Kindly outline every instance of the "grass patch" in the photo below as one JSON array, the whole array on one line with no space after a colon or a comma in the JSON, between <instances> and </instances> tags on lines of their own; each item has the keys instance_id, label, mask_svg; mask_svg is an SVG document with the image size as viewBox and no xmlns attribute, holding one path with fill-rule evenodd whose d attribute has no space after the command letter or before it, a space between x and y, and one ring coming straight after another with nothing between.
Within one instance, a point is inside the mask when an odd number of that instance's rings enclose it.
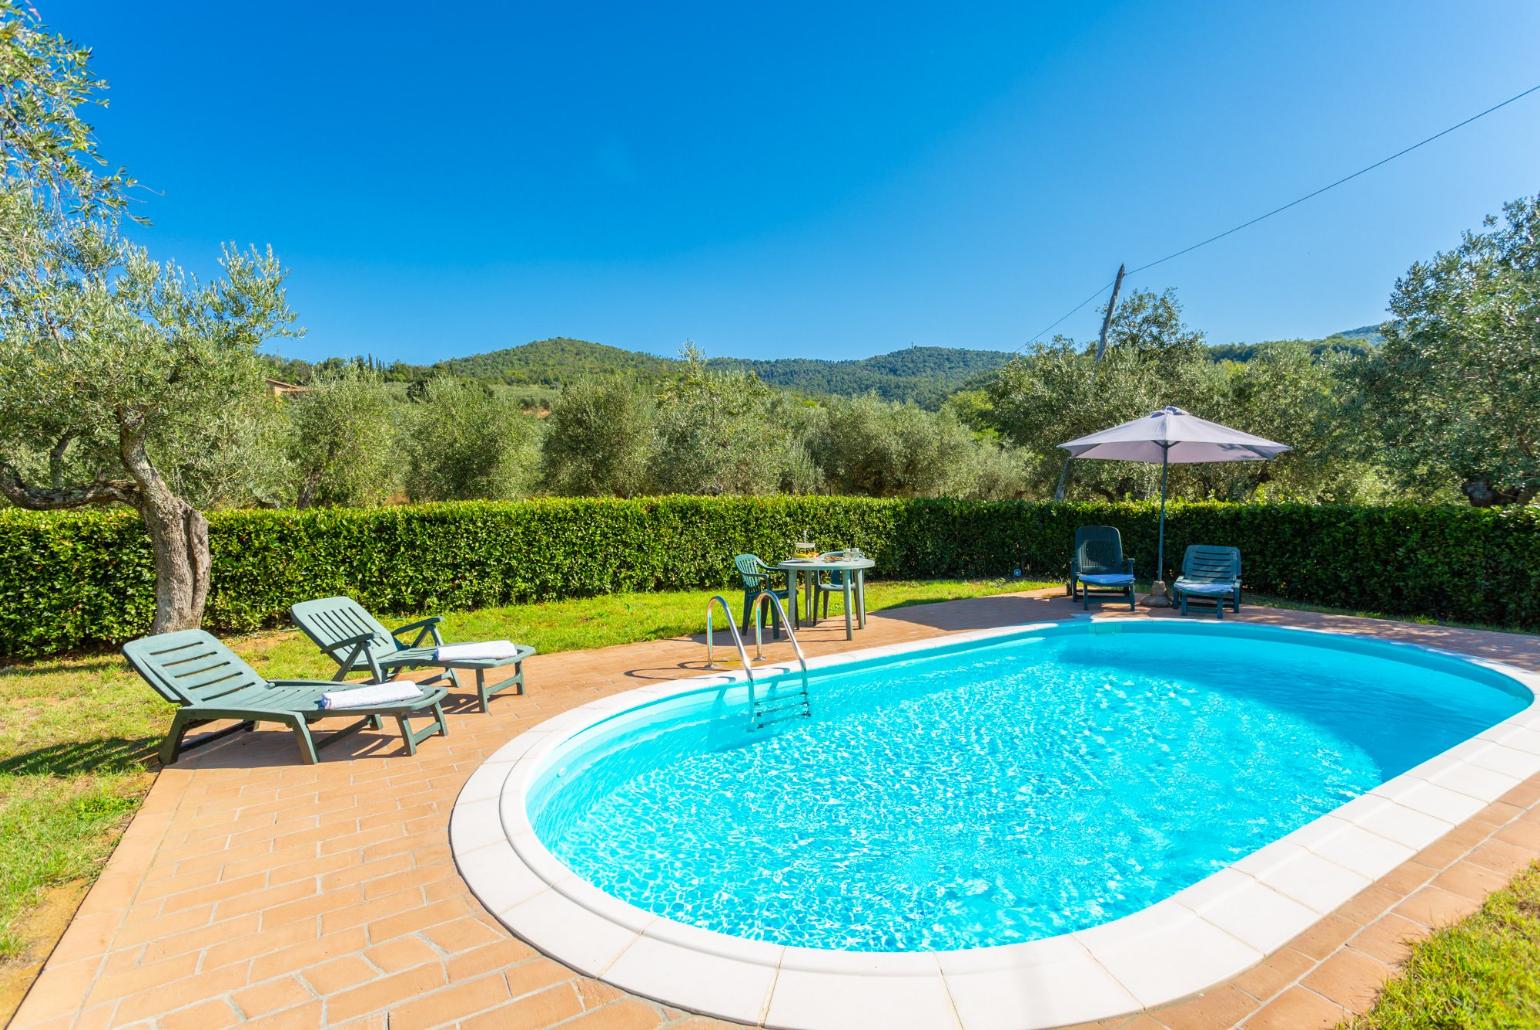
<instances>
[{"instance_id":1,"label":"grass patch","mask_svg":"<svg viewBox=\"0 0 1540 1030\"><path fill-rule=\"evenodd\" d=\"M50 890L80 879L94 879L153 780L155 750L173 711L114 654L52 659L0 668L0 961L24 959L52 942L28 941L19 928ZM704 632L705 606L713 591L625 594L445 614L442 630L449 640L510 639L531 644L546 654ZM283 631L233 638L228 643L269 678L330 678L336 667L298 632ZM869 611L1009 592L1048 584L1019 580L964 581L874 582L867 585ZM741 592L727 592L736 614L741 608ZM831 616L841 604L838 597L831 604Z\"/></svg>"},{"instance_id":2,"label":"grass patch","mask_svg":"<svg viewBox=\"0 0 1540 1030\"><path fill-rule=\"evenodd\" d=\"M1491 895L1478 912L1417 944L1401 974L1386 984L1372 1010L1342 1025L1350 1030L1410 1030L1429 1027L1486 1030L1540 1026L1540 867L1537 863L1514 879L1506 888Z\"/></svg>"}]
</instances>

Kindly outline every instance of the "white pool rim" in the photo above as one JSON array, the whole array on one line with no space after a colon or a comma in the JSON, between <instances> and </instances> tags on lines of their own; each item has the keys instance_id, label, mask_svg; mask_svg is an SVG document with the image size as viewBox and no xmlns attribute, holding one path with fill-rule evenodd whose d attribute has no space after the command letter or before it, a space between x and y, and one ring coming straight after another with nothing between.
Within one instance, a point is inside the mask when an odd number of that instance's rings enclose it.
<instances>
[{"instance_id":1,"label":"white pool rim","mask_svg":"<svg viewBox=\"0 0 1540 1030\"><path fill-rule=\"evenodd\" d=\"M1251 967L1377 880L1540 770L1540 675L1455 651L1402 643L1397 646L1470 662L1513 679L1531 694L1528 707L1194 884L1137 912L1094 927L1022 943L948 952L851 952L778 945L710 931L654 915L600 890L559 862L540 842L528 817L527 799L548 759L575 735L626 710L686 694L745 682L739 670L630 689L564 712L513 739L486 759L463 786L450 818L450 843L459 871L480 902L508 929L554 960L631 993L710 1016L773 1027L839 1030L851 1027L1041 1028L1108 1018L1171 1002L1223 982ZM1063 620L972 631L808 659L810 670L1067 626ZM1214 632L1272 629L1389 642L1349 631L1217 622L1204 625ZM755 667L760 679L797 670L794 662Z\"/></svg>"}]
</instances>

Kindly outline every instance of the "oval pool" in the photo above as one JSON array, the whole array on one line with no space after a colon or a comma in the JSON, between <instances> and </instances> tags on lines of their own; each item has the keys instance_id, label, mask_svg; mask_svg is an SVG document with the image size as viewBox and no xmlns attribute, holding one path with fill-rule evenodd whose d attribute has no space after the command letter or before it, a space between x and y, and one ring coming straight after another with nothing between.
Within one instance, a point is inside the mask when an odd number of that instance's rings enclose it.
<instances>
[{"instance_id":1,"label":"oval pool","mask_svg":"<svg viewBox=\"0 0 1540 1030\"><path fill-rule=\"evenodd\" d=\"M527 794L527 813L539 842L577 877L647 913L723 934L780 945L851 951L950 951L1020 943L1096 926L1155 904L1529 706L1531 691L1498 671L1418 648L1319 633L1237 625L1145 621L1069 624L815 669L809 687L810 715L753 731L746 685L710 686L612 714L570 737L547 755Z\"/></svg>"}]
</instances>

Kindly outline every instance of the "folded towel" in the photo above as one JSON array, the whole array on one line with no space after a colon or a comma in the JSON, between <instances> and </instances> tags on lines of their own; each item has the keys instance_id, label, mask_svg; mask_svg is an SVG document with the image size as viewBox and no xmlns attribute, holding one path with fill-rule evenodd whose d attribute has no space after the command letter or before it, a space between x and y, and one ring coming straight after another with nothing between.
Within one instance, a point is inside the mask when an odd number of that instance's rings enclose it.
<instances>
[{"instance_id":1,"label":"folded towel","mask_svg":"<svg viewBox=\"0 0 1540 1030\"><path fill-rule=\"evenodd\" d=\"M383 707L403 701L415 700L422 696L422 689L414 682L397 680L384 683L322 693L319 705L324 709Z\"/></svg>"},{"instance_id":2,"label":"folded towel","mask_svg":"<svg viewBox=\"0 0 1540 1030\"><path fill-rule=\"evenodd\" d=\"M497 660L515 657L519 654L518 646L507 640L441 646L435 650L435 661Z\"/></svg>"}]
</instances>

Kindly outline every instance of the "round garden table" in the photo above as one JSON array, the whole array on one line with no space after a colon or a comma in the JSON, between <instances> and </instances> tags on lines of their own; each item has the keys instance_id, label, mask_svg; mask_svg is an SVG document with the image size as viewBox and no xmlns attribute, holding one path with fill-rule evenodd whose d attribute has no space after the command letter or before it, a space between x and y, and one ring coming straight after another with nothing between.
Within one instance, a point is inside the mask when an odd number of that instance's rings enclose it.
<instances>
[{"instance_id":1,"label":"round garden table","mask_svg":"<svg viewBox=\"0 0 1540 1030\"><path fill-rule=\"evenodd\" d=\"M807 595L806 612L813 625L817 623L816 613L812 609L817 596L814 587L820 574L830 572L844 572L843 583L846 640L853 638L853 612L860 628L865 628L866 618L864 595L864 572L876 565L871 558L860 558L835 560L807 559L792 559L780 562L774 568L787 574L788 596L796 596L799 577L805 577L805 590ZM803 613L799 611L797 621L801 625Z\"/></svg>"}]
</instances>

